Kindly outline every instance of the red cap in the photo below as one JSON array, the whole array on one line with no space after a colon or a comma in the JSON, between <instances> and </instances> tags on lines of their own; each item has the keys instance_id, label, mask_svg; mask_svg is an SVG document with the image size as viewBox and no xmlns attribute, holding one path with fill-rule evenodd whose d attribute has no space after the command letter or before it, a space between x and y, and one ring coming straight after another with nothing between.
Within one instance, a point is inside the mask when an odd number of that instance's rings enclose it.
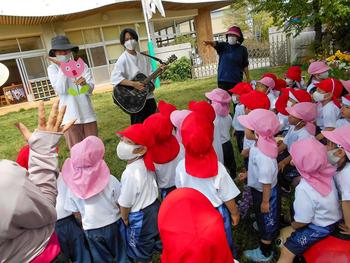
<instances>
[{"instance_id":1,"label":"red cap","mask_svg":"<svg viewBox=\"0 0 350 263\"><path fill-rule=\"evenodd\" d=\"M250 92L241 96L240 97L240 102L246 107L251 110L258 109L270 109L270 101L268 97L265 93L254 90Z\"/></svg>"},{"instance_id":2,"label":"red cap","mask_svg":"<svg viewBox=\"0 0 350 263\"><path fill-rule=\"evenodd\" d=\"M216 116L215 112L213 108L208 102L204 101L194 102L196 101L190 101L188 105L188 109L194 112L197 112L206 117L210 122L214 122Z\"/></svg>"},{"instance_id":3,"label":"red cap","mask_svg":"<svg viewBox=\"0 0 350 263\"><path fill-rule=\"evenodd\" d=\"M281 91L282 89L287 87L286 81L283 79L277 79L275 87L275 90Z\"/></svg>"},{"instance_id":4,"label":"red cap","mask_svg":"<svg viewBox=\"0 0 350 263\"><path fill-rule=\"evenodd\" d=\"M266 73L264 74L263 74L262 78L267 77L272 78L273 79L275 83L275 86L276 88L277 80L278 79L276 75L272 73Z\"/></svg>"},{"instance_id":5,"label":"red cap","mask_svg":"<svg viewBox=\"0 0 350 263\"><path fill-rule=\"evenodd\" d=\"M154 162L158 164L162 164L167 163L173 160L178 155L180 148L179 144L176 138L172 133L173 129L173 125L170 121L170 119L160 113L155 113L147 118L144 122L144 125L150 130L153 135L155 139L155 144L149 149L151 153Z\"/></svg>"},{"instance_id":6,"label":"red cap","mask_svg":"<svg viewBox=\"0 0 350 263\"><path fill-rule=\"evenodd\" d=\"M212 121L209 121L206 116L196 112L192 112L187 116L183 122L181 130L182 142L185 148L185 164L186 172L194 177L205 178L216 176L218 172L218 159L213 147L214 126Z\"/></svg>"},{"instance_id":7,"label":"red cap","mask_svg":"<svg viewBox=\"0 0 350 263\"><path fill-rule=\"evenodd\" d=\"M282 89L282 93L281 94L276 101L275 106L276 110L280 113L286 116L290 115L289 114L286 110L288 101L289 101L289 87L288 89L286 88L287 89Z\"/></svg>"},{"instance_id":8,"label":"red cap","mask_svg":"<svg viewBox=\"0 0 350 263\"><path fill-rule=\"evenodd\" d=\"M170 114L177 109L175 105L166 102L162 100L161 99L158 103L158 108L159 112L169 118L170 118Z\"/></svg>"},{"instance_id":9,"label":"red cap","mask_svg":"<svg viewBox=\"0 0 350 263\"><path fill-rule=\"evenodd\" d=\"M297 102L312 102L312 100L311 96L308 92L304 90L290 89L289 88L289 92L292 93L292 97L293 95L297 100ZM291 97L291 94L289 94L289 98Z\"/></svg>"},{"instance_id":10,"label":"red cap","mask_svg":"<svg viewBox=\"0 0 350 263\"><path fill-rule=\"evenodd\" d=\"M29 156L30 149L28 144L24 146L20 149L20 150L18 154L16 162L21 166L26 169L28 170Z\"/></svg>"},{"instance_id":11,"label":"red cap","mask_svg":"<svg viewBox=\"0 0 350 263\"><path fill-rule=\"evenodd\" d=\"M340 108L341 106L339 101L339 97L341 96L343 90L343 86L341 82L339 80L332 78L328 78L324 80L323 80L320 82L315 84L316 87L328 93L333 93L332 99L335 104L336 105Z\"/></svg>"},{"instance_id":12,"label":"red cap","mask_svg":"<svg viewBox=\"0 0 350 263\"><path fill-rule=\"evenodd\" d=\"M153 163L151 152L148 150L151 149L154 144L154 137L150 131L145 125L141 124L134 124L121 131L115 133L118 135L124 136L127 138L133 141L135 144L147 147L147 150L143 158L146 168L151 171L155 171L155 167Z\"/></svg>"},{"instance_id":13,"label":"red cap","mask_svg":"<svg viewBox=\"0 0 350 263\"><path fill-rule=\"evenodd\" d=\"M293 66L291 67L290 67L285 75L285 77L293 80L299 82L301 81L301 71L302 73L301 67L297 66Z\"/></svg>"},{"instance_id":14,"label":"red cap","mask_svg":"<svg viewBox=\"0 0 350 263\"><path fill-rule=\"evenodd\" d=\"M253 90L253 89L250 83L245 82L241 82L237 84L233 87L233 88L228 91L232 93L232 94L241 95L248 93Z\"/></svg>"},{"instance_id":15,"label":"red cap","mask_svg":"<svg viewBox=\"0 0 350 263\"><path fill-rule=\"evenodd\" d=\"M171 192L162 203L159 211L158 220L158 225L163 247L161 258L161 263L193 263L197 262L204 263L233 263L234 260L227 241L222 217L219 212L215 209L207 198L203 194L196 190L191 188L180 188Z\"/></svg>"}]
</instances>

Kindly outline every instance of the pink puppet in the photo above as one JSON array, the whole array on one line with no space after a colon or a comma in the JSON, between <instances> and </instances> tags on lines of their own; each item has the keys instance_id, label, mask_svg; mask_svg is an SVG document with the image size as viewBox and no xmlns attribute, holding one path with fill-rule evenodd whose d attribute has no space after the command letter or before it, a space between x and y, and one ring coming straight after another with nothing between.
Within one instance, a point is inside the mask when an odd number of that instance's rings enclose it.
<instances>
[{"instance_id":1,"label":"pink puppet","mask_svg":"<svg viewBox=\"0 0 350 263\"><path fill-rule=\"evenodd\" d=\"M80 58L76 61L72 59L67 62L63 63L61 63L60 67L62 71L67 77L71 78L75 78L76 80L81 77L85 69L85 65L84 61ZM89 85L85 85L80 88L78 86L77 89L75 89L71 87L68 89L68 93L73 96L78 96L78 95L87 93L89 89Z\"/></svg>"}]
</instances>

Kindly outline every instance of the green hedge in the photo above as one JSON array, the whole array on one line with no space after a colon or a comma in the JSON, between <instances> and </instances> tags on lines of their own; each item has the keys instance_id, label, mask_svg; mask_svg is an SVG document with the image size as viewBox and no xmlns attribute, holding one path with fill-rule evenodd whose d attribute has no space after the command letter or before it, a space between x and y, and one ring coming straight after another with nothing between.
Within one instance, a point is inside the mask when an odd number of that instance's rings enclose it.
<instances>
[{"instance_id":1,"label":"green hedge","mask_svg":"<svg viewBox=\"0 0 350 263\"><path fill-rule=\"evenodd\" d=\"M173 62L175 63L170 64L166 71L161 75L161 80L174 81L183 81L191 78L191 68L192 68L190 59L186 58L187 57L183 57Z\"/></svg>"}]
</instances>

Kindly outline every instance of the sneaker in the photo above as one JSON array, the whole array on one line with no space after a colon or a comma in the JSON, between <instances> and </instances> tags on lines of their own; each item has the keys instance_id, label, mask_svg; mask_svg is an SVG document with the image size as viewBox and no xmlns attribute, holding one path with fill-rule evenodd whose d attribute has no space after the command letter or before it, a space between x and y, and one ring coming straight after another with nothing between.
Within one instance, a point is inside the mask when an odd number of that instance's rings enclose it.
<instances>
[{"instance_id":1,"label":"sneaker","mask_svg":"<svg viewBox=\"0 0 350 263\"><path fill-rule=\"evenodd\" d=\"M259 232L259 230L258 226L257 221L254 221L252 227L253 225L254 230L258 232Z\"/></svg>"},{"instance_id":2,"label":"sneaker","mask_svg":"<svg viewBox=\"0 0 350 263\"><path fill-rule=\"evenodd\" d=\"M271 255L268 257L264 256L262 252L259 247L258 248L250 250L245 250L243 253L246 259L251 260L249 261L260 262L270 262L273 258L273 254L271 251Z\"/></svg>"}]
</instances>

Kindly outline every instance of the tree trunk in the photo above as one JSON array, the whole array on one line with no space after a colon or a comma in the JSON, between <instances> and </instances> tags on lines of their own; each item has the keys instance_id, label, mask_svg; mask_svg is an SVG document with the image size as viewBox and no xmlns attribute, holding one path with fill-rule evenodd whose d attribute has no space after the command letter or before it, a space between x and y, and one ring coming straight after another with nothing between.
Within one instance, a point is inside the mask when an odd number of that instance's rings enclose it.
<instances>
[{"instance_id":1,"label":"tree trunk","mask_svg":"<svg viewBox=\"0 0 350 263\"><path fill-rule=\"evenodd\" d=\"M314 22L315 39L313 40L315 41L314 45L315 53L319 53L321 51L322 47L322 40L323 36L322 31L322 22L319 16L320 6L320 1L318 0L313 0L312 4L313 8L313 13L315 17Z\"/></svg>"}]
</instances>

